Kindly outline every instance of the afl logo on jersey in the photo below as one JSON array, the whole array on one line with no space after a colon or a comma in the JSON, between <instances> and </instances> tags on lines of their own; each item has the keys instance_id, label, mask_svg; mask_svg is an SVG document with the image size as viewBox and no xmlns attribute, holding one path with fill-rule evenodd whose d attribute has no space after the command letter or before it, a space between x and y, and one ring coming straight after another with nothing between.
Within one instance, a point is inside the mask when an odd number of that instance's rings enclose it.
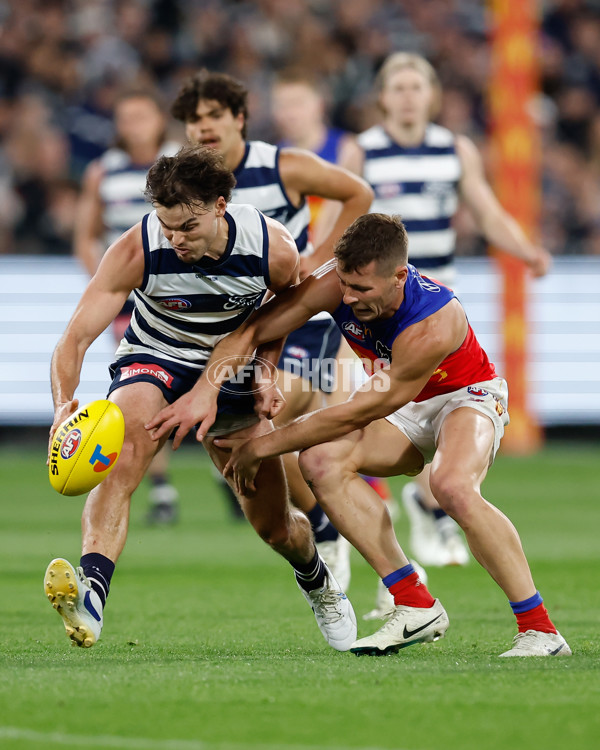
<instances>
[{"instance_id":1,"label":"afl logo on jersey","mask_svg":"<svg viewBox=\"0 0 600 750\"><path fill-rule=\"evenodd\" d=\"M342 327L344 331L348 333L353 337L364 342L365 336L364 332L361 326L356 323L352 321L347 321L349 322L344 323Z\"/></svg>"},{"instance_id":2,"label":"afl logo on jersey","mask_svg":"<svg viewBox=\"0 0 600 750\"><path fill-rule=\"evenodd\" d=\"M76 428L70 431L65 437L60 450L61 457L64 459L69 459L75 454L81 442L82 434L80 430Z\"/></svg>"},{"instance_id":3,"label":"afl logo on jersey","mask_svg":"<svg viewBox=\"0 0 600 750\"><path fill-rule=\"evenodd\" d=\"M170 299L161 300L159 304L167 309L171 310L178 311L189 309L192 305L190 301L183 298L168 298Z\"/></svg>"}]
</instances>

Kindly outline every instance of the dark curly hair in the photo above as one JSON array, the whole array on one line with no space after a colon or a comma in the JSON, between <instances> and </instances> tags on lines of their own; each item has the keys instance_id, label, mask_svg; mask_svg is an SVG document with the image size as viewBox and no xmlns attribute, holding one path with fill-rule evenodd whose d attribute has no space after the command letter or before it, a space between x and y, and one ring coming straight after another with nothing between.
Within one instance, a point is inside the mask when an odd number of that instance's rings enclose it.
<instances>
[{"instance_id":1,"label":"dark curly hair","mask_svg":"<svg viewBox=\"0 0 600 750\"><path fill-rule=\"evenodd\" d=\"M193 122L197 119L196 109L200 100L213 100L218 102L224 107L229 109L235 118L241 113L244 117L244 126L241 132L242 138L246 139L248 112L247 100L249 92L241 82L228 74L211 72L206 69L202 69L184 81L171 108L171 113L174 118L184 123Z\"/></svg>"},{"instance_id":2,"label":"dark curly hair","mask_svg":"<svg viewBox=\"0 0 600 750\"><path fill-rule=\"evenodd\" d=\"M342 271L350 273L369 265L372 261L376 261L379 272L385 275L392 273L397 266L405 266L408 261L408 237L400 216L377 213L370 213L359 217L346 229L336 244L334 254Z\"/></svg>"},{"instance_id":3,"label":"dark curly hair","mask_svg":"<svg viewBox=\"0 0 600 750\"><path fill-rule=\"evenodd\" d=\"M201 146L190 146L181 148L176 155L171 157L165 156L160 157L149 170L146 182L145 196L154 205L158 204L170 209L178 204L193 207L199 204L208 205L213 204L221 196L229 203L236 180L232 172L225 167L222 156L214 149Z\"/></svg>"}]
</instances>

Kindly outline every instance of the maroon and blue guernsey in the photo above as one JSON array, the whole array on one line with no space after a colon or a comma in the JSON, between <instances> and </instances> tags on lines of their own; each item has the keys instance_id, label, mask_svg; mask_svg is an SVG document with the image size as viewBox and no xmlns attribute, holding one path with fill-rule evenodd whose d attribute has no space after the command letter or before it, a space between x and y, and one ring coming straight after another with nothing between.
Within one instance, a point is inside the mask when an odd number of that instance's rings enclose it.
<instances>
[{"instance_id":1,"label":"maroon and blue guernsey","mask_svg":"<svg viewBox=\"0 0 600 750\"><path fill-rule=\"evenodd\" d=\"M354 315L350 306L342 302L332 314L342 333L355 353L361 358L366 371L370 374L384 361L391 362L393 342L406 328L430 316L455 298L454 292L436 281L419 274L415 267L409 264L407 280L404 289L404 298L400 307L391 318L362 322ZM426 385L414 400L418 402L480 382L496 378L495 369L477 340L469 324L467 334L461 346L446 358L432 374Z\"/></svg>"}]
</instances>

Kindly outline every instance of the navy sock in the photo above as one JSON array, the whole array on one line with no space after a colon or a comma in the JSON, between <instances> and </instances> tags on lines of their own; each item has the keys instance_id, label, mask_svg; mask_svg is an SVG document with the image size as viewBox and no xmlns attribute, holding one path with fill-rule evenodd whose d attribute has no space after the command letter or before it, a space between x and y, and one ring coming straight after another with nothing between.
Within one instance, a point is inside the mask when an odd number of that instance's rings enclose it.
<instances>
[{"instance_id":1,"label":"navy sock","mask_svg":"<svg viewBox=\"0 0 600 750\"><path fill-rule=\"evenodd\" d=\"M325 565L316 550L312 559L309 563L291 563L295 571L296 579L301 588L308 592L317 589L322 588L325 582L326 572Z\"/></svg>"},{"instance_id":2,"label":"navy sock","mask_svg":"<svg viewBox=\"0 0 600 750\"><path fill-rule=\"evenodd\" d=\"M85 575L88 579L92 588L99 596L104 608L110 588L111 579L116 565L110 559L99 553L89 553L84 555L80 559L80 565L83 569Z\"/></svg>"},{"instance_id":3,"label":"navy sock","mask_svg":"<svg viewBox=\"0 0 600 750\"><path fill-rule=\"evenodd\" d=\"M313 508L309 511L306 514L311 524L314 536L316 542L334 541L339 537L339 533L333 525L317 501Z\"/></svg>"},{"instance_id":4,"label":"navy sock","mask_svg":"<svg viewBox=\"0 0 600 750\"><path fill-rule=\"evenodd\" d=\"M446 512L440 508L432 509L428 508L424 503L420 491L415 491L415 496L419 505L423 511L427 513L432 515L435 520L439 520L447 516Z\"/></svg>"}]
</instances>

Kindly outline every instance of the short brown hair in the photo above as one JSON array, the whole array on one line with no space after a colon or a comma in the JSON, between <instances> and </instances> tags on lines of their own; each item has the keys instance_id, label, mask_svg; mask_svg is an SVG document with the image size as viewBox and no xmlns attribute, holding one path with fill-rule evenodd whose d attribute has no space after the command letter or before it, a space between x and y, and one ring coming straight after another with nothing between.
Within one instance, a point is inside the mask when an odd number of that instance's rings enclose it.
<instances>
[{"instance_id":1,"label":"short brown hair","mask_svg":"<svg viewBox=\"0 0 600 750\"><path fill-rule=\"evenodd\" d=\"M397 266L405 266L408 261L408 237L400 216L377 213L370 213L359 217L344 232L336 244L334 254L342 271L348 273L361 269L375 261L378 269L383 275L391 274Z\"/></svg>"},{"instance_id":2,"label":"short brown hair","mask_svg":"<svg viewBox=\"0 0 600 750\"><path fill-rule=\"evenodd\" d=\"M161 156L150 169L147 176L145 194L148 200L154 205L158 204L170 208L179 205L193 207L199 204L208 205L215 203L221 195L226 202L230 201L235 182L234 174L225 167L222 156L216 150L202 146L190 146L181 148L175 156Z\"/></svg>"},{"instance_id":3,"label":"short brown hair","mask_svg":"<svg viewBox=\"0 0 600 750\"><path fill-rule=\"evenodd\" d=\"M241 113L244 117L244 126L241 132L242 138L246 139L248 112L247 100L249 92L241 82L228 74L211 72L206 69L202 69L184 81L171 108L171 113L174 118L184 123L193 122L197 119L196 109L200 100L212 100L217 101L224 107L230 109L235 118Z\"/></svg>"}]
</instances>

